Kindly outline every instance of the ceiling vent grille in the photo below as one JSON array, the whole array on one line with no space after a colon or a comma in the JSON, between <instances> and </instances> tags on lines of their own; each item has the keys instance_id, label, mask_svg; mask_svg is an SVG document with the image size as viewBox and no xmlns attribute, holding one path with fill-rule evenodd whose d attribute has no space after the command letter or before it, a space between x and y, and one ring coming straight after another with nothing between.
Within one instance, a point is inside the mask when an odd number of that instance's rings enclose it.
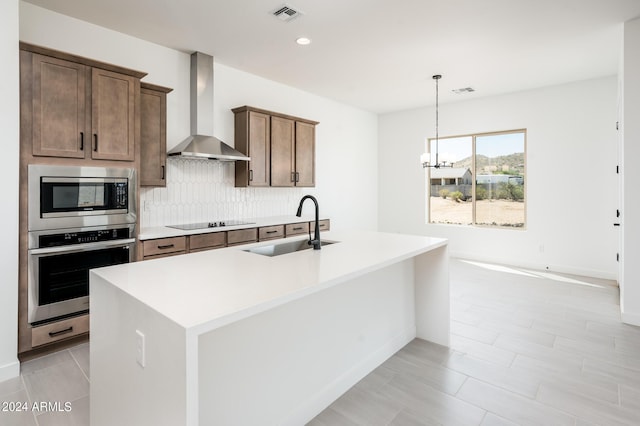
<instances>
[{"instance_id":1,"label":"ceiling vent grille","mask_svg":"<svg viewBox=\"0 0 640 426\"><path fill-rule=\"evenodd\" d=\"M283 5L277 9L272 12L273 15L279 19L284 22L288 22L294 19L302 14L301 12L287 5Z\"/></svg>"}]
</instances>

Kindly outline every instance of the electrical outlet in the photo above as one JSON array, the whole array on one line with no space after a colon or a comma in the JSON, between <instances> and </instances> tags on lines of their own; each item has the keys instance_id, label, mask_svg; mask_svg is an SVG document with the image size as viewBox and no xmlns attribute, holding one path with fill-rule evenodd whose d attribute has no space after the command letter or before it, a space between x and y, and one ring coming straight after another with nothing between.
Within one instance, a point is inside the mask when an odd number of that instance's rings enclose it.
<instances>
[{"instance_id":1,"label":"electrical outlet","mask_svg":"<svg viewBox=\"0 0 640 426\"><path fill-rule=\"evenodd\" d=\"M146 352L145 335L140 330L136 330L136 360L139 365L144 368L146 363Z\"/></svg>"}]
</instances>

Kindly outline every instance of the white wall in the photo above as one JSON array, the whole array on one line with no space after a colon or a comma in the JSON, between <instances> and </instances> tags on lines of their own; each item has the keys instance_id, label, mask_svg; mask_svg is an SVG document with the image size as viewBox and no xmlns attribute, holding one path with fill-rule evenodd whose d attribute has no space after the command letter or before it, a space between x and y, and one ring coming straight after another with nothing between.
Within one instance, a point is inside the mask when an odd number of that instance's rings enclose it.
<instances>
[{"instance_id":1,"label":"white wall","mask_svg":"<svg viewBox=\"0 0 640 426\"><path fill-rule=\"evenodd\" d=\"M640 169L636 163L640 155L640 119L640 19L624 23L624 49L622 75L623 87L623 107L622 118L623 140L621 168L622 184L622 206L621 227L622 233L621 274L621 308L623 321L632 324L640 326L640 265L638 261L640 257L640 241L638 237L640 233L640 204L637 188L640 177Z\"/></svg>"},{"instance_id":2,"label":"white wall","mask_svg":"<svg viewBox=\"0 0 640 426\"><path fill-rule=\"evenodd\" d=\"M0 55L2 66L0 70L0 129L2 129L2 156L0 156L0 180L3 184L2 222L4 227L3 236L0 242L0 299L0 382L19 375L19 365L17 357L17 308L18 286L18 231L19 141L19 87L17 83L19 78L18 33L18 0L5 0L0 3Z\"/></svg>"},{"instance_id":3,"label":"white wall","mask_svg":"<svg viewBox=\"0 0 640 426\"><path fill-rule=\"evenodd\" d=\"M231 68L215 62L214 67L214 134L233 146L234 129L231 108L248 105L320 121L316 134L317 142L317 187L309 190L292 189L291 195L282 206L283 211L293 215L297 206L296 196L308 192L317 196L322 214L331 217L333 228L377 229L377 116L300 90ZM144 81L173 88L167 99L168 110L167 139L168 148L175 146L189 134L189 55L46 10L21 1L20 6L20 40L147 72ZM154 211L143 211L142 226L170 224ZM162 199L161 190L142 190L142 201ZM258 195L247 195L277 202L284 197L277 191L271 193L263 191ZM225 191L235 191L226 184ZM213 55L215 60L215 52L203 52ZM153 209L153 201L148 207Z\"/></svg>"},{"instance_id":4,"label":"white wall","mask_svg":"<svg viewBox=\"0 0 640 426\"><path fill-rule=\"evenodd\" d=\"M439 134L445 136L527 128L527 193L526 230L508 230L425 224L425 174L419 163L419 155L425 151L425 138L435 136L435 113L432 107L388 114L379 117L379 230L420 234L450 238L450 253L455 256L606 278L617 279L617 234L613 225L617 203L617 184L615 169L617 163L616 106L616 77L612 77L499 96L440 105Z\"/></svg>"}]
</instances>

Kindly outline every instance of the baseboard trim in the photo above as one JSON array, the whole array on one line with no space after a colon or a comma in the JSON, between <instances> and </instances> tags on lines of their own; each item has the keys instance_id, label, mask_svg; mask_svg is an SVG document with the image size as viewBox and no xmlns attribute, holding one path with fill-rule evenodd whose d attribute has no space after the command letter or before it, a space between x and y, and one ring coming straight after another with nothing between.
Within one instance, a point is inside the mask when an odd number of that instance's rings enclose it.
<instances>
[{"instance_id":1,"label":"baseboard trim","mask_svg":"<svg viewBox=\"0 0 640 426\"><path fill-rule=\"evenodd\" d=\"M0 366L0 382L14 378L19 376L20 372L20 363L16 357L14 362Z\"/></svg>"},{"instance_id":2,"label":"baseboard trim","mask_svg":"<svg viewBox=\"0 0 640 426\"><path fill-rule=\"evenodd\" d=\"M640 326L640 314L633 314L629 313L621 312L621 318L623 323L636 326Z\"/></svg>"},{"instance_id":3,"label":"baseboard trim","mask_svg":"<svg viewBox=\"0 0 640 426\"><path fill-rule=\"evenodd\" d=\"M416 337L416 327L413 328L398 336L389 341L369 356L346 372L316 394L305 403L301 405L286 419L281 424L285 426L297 426L302 424L306 424L342 395L355 384L410 342Z\"/></svg>"}]
</instances>

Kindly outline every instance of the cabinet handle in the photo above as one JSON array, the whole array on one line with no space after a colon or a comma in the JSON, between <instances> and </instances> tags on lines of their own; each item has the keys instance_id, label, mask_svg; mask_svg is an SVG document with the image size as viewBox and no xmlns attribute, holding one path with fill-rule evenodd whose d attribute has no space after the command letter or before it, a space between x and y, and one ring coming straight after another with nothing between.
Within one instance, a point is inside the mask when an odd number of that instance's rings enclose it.
<instances>
[{"instance_id":1,"label":"cabinet handle","mask_svg":"<svg viewBox=\"0 0 640 426\"><path fill-rule=\"evenodd\" d=\"M83 151L84 147L84 132L80 132L80 137L81 135L80 142L80 150Z\"/></svg>"},{"instance_id":2,"label":"cabinet handle","mask_svg":"<svg viewBox=\"0 0 640 426\"><path fill-rule=\"evenodd\" d=\"M165 165L162 165L161 167L162 171L161 180L165 180Z\"/></svg>"},{"instance_id":3,"label":"cabinet handle","mask_svg":"<svg viewBox=\"0 0 640 426\"><path fill-rule=\"evenodd\" d=\"M97 151L98 149L98 135L96 134L94 134L94 144L93 151Z\"/></svg>"},{"instance_id":4,"label":"cabinet handle","mask_svg":"<svg viewBox=\"0 0 640 426\"><path fill-rule=\"evenodd\" d=\"M302 230L305 228L301 227L294 227L293 230L295 231Z\"/></svg>"},{"instance_id":5,"label":"cabinet handle","mask_svg":"<svg viewBox=\"0 0 640 426\"><path fill-rule=\"evenodd\" d=\"M299 172L295 172L295 181L296 183L299 182Z\"/></svg>"},{"instance_id":6,"label":"cabinet handle","mask_svg":"<svg viewBox=\"0 0 640 426\"><path fill-rule=\"evenodd\" d=\"M67 328L59 331L54 332L50 332L48 333L50 337L55 337L64 334L69 333L73 331L73 326L71 326Z\"/></svg>"},{"instance_id":7,"label":"cabinet handle","mask_svg":"<svg viewBox=\"0 0 640 426\"><path fill-rule=\"evenodd\" d=\"M273 230L271 231L266 231L267 234L271 234L279 232L277 230Z\"/></svg>"},{"instance_id":8,"label":"cabinet handle","mask_svg":"<svg viewBox=\"0 0 640 426\"><path fill-rule=\"evenodd\" d=\"M291 172L291 182L295 182L296 181L295 172Z\"/></svg>"},{"instance_id":9,"label":"cabinet handle","mask_svg":"<svg viewBox=\"0 0 640 426\"><path fill-rule=\"evenodd\" d=\"M249 171L249 181L253 181L253 171L251 168Z\"/></svg>"},{"instance_id":10,"label":"cabinet handle","mask_svg":"<svg viewBox=\"0 0 640 426\"><path fill-rule=\"evenodd\" d=\"M174 244L169 244L165 245L158 245L157 248L160 249L166 249L173 248L174 246Z\"/></svg>"}]
</instances>

